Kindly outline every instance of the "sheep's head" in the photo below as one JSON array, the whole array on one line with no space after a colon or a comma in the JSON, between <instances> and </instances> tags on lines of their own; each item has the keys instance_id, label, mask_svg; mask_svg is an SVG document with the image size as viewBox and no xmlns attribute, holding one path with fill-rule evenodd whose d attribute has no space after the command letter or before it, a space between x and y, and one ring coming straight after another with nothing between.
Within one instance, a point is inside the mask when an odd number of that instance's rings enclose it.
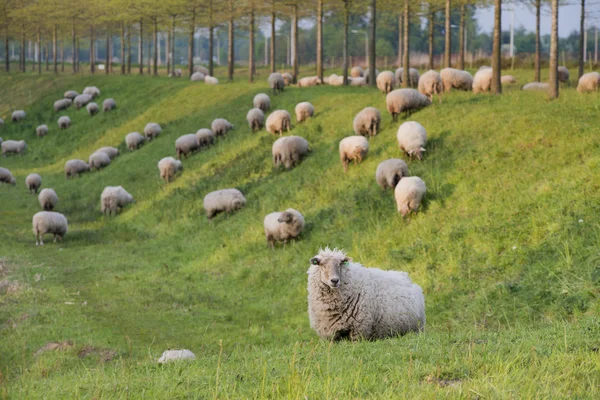
<instances>
[{"instance_id":1,"label":"sheep's head","mask_svg":"<svg viewBox=\"0 0 600 400\"><path fill-rule=\"evenodd\" d=\"M14 186L16 185L16 179L13 177L12 176L10 183Z\"/></svg>"},{"instance_id":2,"label":"sheep's head","mask_svg":"<svg viewBox=\"0 0 600 400\"><path fill-rule=\"evenodd\" d=\"M321 250L317 256L313 257L310 261L312 265L318 267L320 275L321 282L331 288L338 288L341 284L341 278L345 270L348 266L352 259L348 257L341 251L336 249L332 250L326 248L325 250Z\"/></svg>"},{"instance_id":3,"label":"sheep's head","mask_svg":"<svg viewBox=\"0 0 600 400\"><path fill-rule=\"evenodd\" d=\"M280 223L288 223L288 224L292 222L294 218L293 214L289 212L282 212L277 221Z\"/></svg>"}]
</instances>

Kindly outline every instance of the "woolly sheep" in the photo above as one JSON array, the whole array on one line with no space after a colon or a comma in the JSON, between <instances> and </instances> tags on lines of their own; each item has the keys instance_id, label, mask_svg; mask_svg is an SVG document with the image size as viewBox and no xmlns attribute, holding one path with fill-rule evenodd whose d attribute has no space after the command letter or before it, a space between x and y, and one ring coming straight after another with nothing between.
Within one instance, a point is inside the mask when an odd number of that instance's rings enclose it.
<instances>
[{"instance_id":1,"label":"woolly sheep","mask_svg":"<svg viewBox=\"0 0 600 400\"><path fill-rule=\"evenodd\" d=\"M66 99L74 100L79 94L79 93L73 90L70 90L65 92L63 97Z\"/></svg>"},{"instance_id":2,"label":"woolly sheep","mask_svg":"<svg viewBox=\"0 0 600 400\"><path fill-rule=\"evenodd\" d=\"M401 214L404 217L411 212L417 212L417 211L426 192L426 186L422 179L418 177L405 177L398 183L395 189L394 194L397 205L397 209Z\"/></svg>"},{"instance_id":3,"label":"woolly sheep","mask_svg":"<svg viewBox=\"0 0 600 400\"><path fill-rule=\"evenodd\" d=\"M275 72L270 74L268 78L268 82L270 87L273 91L274 94L278 94L278 93L283 91L284 89L285 83L283 77L280 73Z\"/></svg>"},{"instance_id":4,"label":"woolly sheep","mask_svg":"<svg viewBox=\"0 0 600 400\"><path fill-rule=\"evenodd\" d=\"M590 73L583 74L578 81L577 90L580 93L591 92L600 90L600 74L597 72L588 72Z\"/></svg>"},{"instance_id":5,"label":"woolly sheep","mask_svg":"<svg viewBox=\"0 0 600 400\"><path fill-rule=\"evenodd\" d=\"M160 125L156 123L149 123L145 126L144 131L144 135L146 139L150 141L157 137L162 131L162 129Z\"/></svg>"},{"instance_id":6,"label":"woolly sheep","mask_svg":"<svg viewBox=\"0 0 600 400\"><path fill-rule=\"evenodd\" d=\"M413 283L408 274L401 271L387 271L376 268L368 268L352 260L343 250L325 248L319 250L318 254L309 261L311 265L308 271L308 310L310 325L322 339L331 340L348 339L354 341L361 339L372 340L401 335L411 332L422 332L426 323L424 295L420 286Z\"/></svg>"},{"instance_id":7,"label":"woolly sheep","mask_svg":"<svg viewBox=\"0 0 600 400\"><path fill-rule=\"evenodd\" d=\"M116 102L114 99L110 98L103 100L103 112L106 112L114 110L117 106Z\"/></svg>"},{"instance_id":8,"label":"woolly sheep","mask_svg":"<svg viewBox=\"0 0 600 400\"><path fill-rule=\"evenodd\" d=\"M91 87L87 87L83 90L82 94L87 94L93 97L91 98L94 99L99 96L101 95L100 91L97 87L93 86L89 86Z\"/></svg>"},{"instance_id":9,"label":"woolly sheep","mask_svg":"<svg viewBox=\"0 0 600 400\"><path fill-rule=\"evenodd\" d=\"M43 210L47 211L51 211L55 208L58 201L58 197L56 193L53 189L49 188L45 188L39 193L38 200L40 205Z\"/></svg>"},{"instance_id":10,"label":"woolly sheep","mask_svg":"<svg viewBox=\"0 0 600 400\"><path fill-rule=\"evenodd\" d=\"M90 166L82 160L78 159L74 159L66 162L65 165L65 175L67 179L72 178L81 174L85 172L90 172Z\"/></svg>"},{"instance_id":11,"label":"woolly sheep","mask_svg":"<svg viewBox=\"0 0 600 400\"><path fill-rule=\"evenodd\" d=\"M6 156L6 155L11 153L20 154L24 152L27 148L27 146L26 142L22 140L18 141L12 140L6 140L1 143L2 153L2 155Z\"/></svg>"},{"instance_id":12,"label":"woolly sheep","mask_svg":"<svg viewBox=\"0 0 600 400\"><path fill-rule=\"evenodd\" d=\"M54 234L54 242L56 242L58 236L61 242L68 229L68 223L66 217L62 214L57 212L43 211L36 213L33 217L32 222L33 232L36 237L36 245L43 246L43 234Z\"/></svg>"},{"instance_id":13,"label":"woolly sheep","mask_svg":"<svg viewBox=\"0 0 600 400\"><path fill-rule=\"evenodd\" d=\"M413 68L409 68L409 87L417 87L420 77L420 75L417 69ZM405 68L401 67L397 69L396 68L395 74L397 85L399 86L403 84L403 73L404 69Z\"/></svg>"},{"instance_id":14,"label":"woolly sheep","mask_svg":"<svg viewBox=\"0 0 600 400\"><path fill-rule=\"evenodd\" d=\"M376 170L376 181L380 187L385 190L389 188L394 189L400 180L408 175L408 166L402 159L388 159L379 164Z\"/></svg>"},{"instance_id":15,"label":"woolly sheep","mask_svg":"<svg viewBox=\"0 0 600 400\"><path fill-rule=\"evenodd\" d=\"M282 75L284 82L285 85L288 86L292 84L293 82L293 76L292 74L288 72L283 72Z\"/></svg>"},{"instance_id":16,"label":"woolly sheep","mask_svg":"<svg viewBox=\"0 0 600 400\"><path fill-rule=\"evenodd\" d=\"M386 94L392 91L396 84L396 80L393 72L389 71L384 71L378 75L376 81L378 89L383 93Z\"/></svg>"},{"instance_id":17,"label":"woolly sheep","mask_svg":"<svg viewBox=\"0 0 600 400\"><path fill-rule=\"evenodd\" d=\"M349 78L349 82L350 86L358 86L360 87L365 86L367 85L367 81L365 77L354 77L350 79Z\"/></svg>"},{"instance_id":18,"label":"woolly sheep","mask_svg":"<svg viewBox=\"0 0 600 400\"><path fill-rule=\"evenodd\" d=\"M139 132L132 132L128 134L127 134L125 138L125 141L128 149L132 151L132 150L136 150L144 143L145 139Z\"/></svg>"},{"instance_id":19,"label":"woolly sheep","mask_svg":"<svg viewBox=\"0 0 600 400\"><path fill-rule=\"evenodd\" d=\"M364 75L364 71L362 67L358 66L355 66L351 68L350 75L353 78L363 77Z\"/></svg>"},{"instance_id":20,"label":"woolly sheep","mask_svg":"<svg viewBox=\"0 0 600 400\"><path fill-rule=\"evenodd\" d=\"M67 116L63 116L58 119L58 125L60 129L66 129L71 125L71 121L69 117Z\"/></svg>"},{"instance_id":21,"label":"woolly sheep","mask_svg":"<svg viewBox=\"0 0 600 400\"><path fill-rule=\"evenodd\" d=\"M254 108L257 108L265 112L270 108L270 99L268 95L264 93L260 93L255 96L253 100L253 104Z\"/></svg>"},{"instance_id":22,"label":"woolly sheep","mask_svg":"<svg viewBox=\"0 0 600 400\"><path fill-rule=\"evenodd\" d=\"M275 134L279 133L280 137L284 130L290 131L291 125L291 115L285 110L276 110L267 117L266 124L266 130L270 133Z\"/></svg>"},{"instance_id":23,"label":"woolly sheep","mask_svg":"<svg viewBox=\"0 0 600 400\"><path fill-rule=\"evenodd\" d=\"M264 220L264 228L267 242L273 249L276 242L282 242L287 243L288 240L297 238L304 228L305 223L303 215L298 211L292 208L290 208L282 212L274 212L267 215Z\"/></svg>"},{"instance_id":24,"label":"woolly sheep","mask_svg":"<svg viewBox=\"0 0 600 400\"><path fill-rule=\"evenodd\" d=\"M302 102L298 104L297 104L295 108L296 119L298 123L302 122L310 118L314 115L314 107L311 103L307 102Z\"/></svg>"},{"instance_id":25,"label":"woolly sheep","mask_svg":"<svg viewBox=\"0 0 600 400\"><path fill-rule=\"evenodd\" d=\"M4 183L14 185L12 186L16 185L16 180L8 169L1 167L0 168L0 183Z\"/></svg>"},{"instance_id":26,"label":"woolly sheep","mask_svg":"<svg viewBox=\"0 0 600 400\"><path fill-rule=\"evenodd\" d=\"M169 363L174 361L189 360L191 361L196 359L196 356L191 351L186 349L180 350L168 350L164 351L158 361L158 364L164 364Z\"/></svg>"},{"instance_id":27,"label":"woolly sheep","mask_svg":"<svg viewBox=\"0 0 600 400\"><path fill-rule=\"evenodd\" d=\"M198 138L200 147L201 148L207 147L213 144L216 135L209 129L203 128L204 129L199 129L196 133L196 137Z\"/></svg>"},{"instance_id":28,"label":"woolly sheep","mask_svg":"<svg viewBox=\"0 0 600 400\"><path fill-rule=\"evenodd\" d=\"M444 91L448 92L453 88L458 90L471 91L473 83L473 76L469 72L452 68L445 68L440 71L440 76L442 80L442 84Z\"/></svg>"},{"instance_id":29,"label":"woolly sheep","mask_svg":"<svg viewBox=\"0 0 600 400\"><path fill-rule=\"evenodd\" d=\"M183 170L183 166L181 161L176 159L172 157L165 157L158 162L158 170L159 168L161 178L167 183L171 182L174 178L177 172Z\"/></svg>"},{"instance_id":30,"label":"woolly sheep","mask_svg":"<svg viewBox=\"0 0 600 400\"><path fill-rule=\"evenodd\" d=\"M218 79L216 77L210 76L205 76L205 78L204 80L206 84L211 85L218 85L219 83Z\"/></svg>"},{"instance_id":31,"label":"woolly sheep","mask_svg":"<svg viewBox=\"0 0 600 400\"><path fill-rule=\"evenodd\" d=\"M96 115L99 111L99 107L97 103L93 102L87 104L86 108L89 115L92 116Z\"/></svg>"},{"instance_id":32,"label":"woolly sheep","mask_svg":"<svg viewBox=\"0 0 600 400\"><path fill-rule=\"evenodd\" d=\"M491 88L493 71L491 68L486 68L482 69L480 68L475 75L473 81L472 89L475 94L486 92L490 91Z\"/></svg>"},{"instance_id":33,"label":"woolly sheep","mask_svg":"<svg viewBox=\"0 0 600 400\"><path fill-rule=\"evenodd\" d=\"M183 73L181 69L177 68L178 69L175 69L173 76L178 77L182 77Z\"/></svg>"},{"instance_id":34,"label":"woolly sheep","mask_svg":"<svg viewBox=\"0 0 600 400\"><path fill-rule=\"evenodd\" d=\"M26 115L25 111L21 110L17 110L13 112L11 118L12 122L19 122L25 119Z\"/></svg>"},{"instance_id":35,"label":"woolly sheep","mask_svg":"<svg viewBox=\"0 0 600 400\"><path fill-rule=\"evenodd\" d=\"M205 79L205 74L204 74L201 72L195 72L191 75L190 80L196 82L201 81L202 83Z\"/></svg>"},{"instance_id":36,"label":"woolly sheep","mask_svg":"<svg viewBox=\"0 0 600 400\"><path fill-rule=\"evenodd\" d=\"M89 165L90 169L94 170L99 170L109 165L111 161L110 157L104 152L98 151L96 152L95 152L89 156Z\"/></svg>"},{"instance_id":37,"label":"woolly sheep","mask_svg":"<svg viewBox=\"0 0 600 400\"><path fill-rule=\"evenodd\" d=\"M353 121L353 128L356 135L371 136L375 136L378 132L381 121L381 114L377 108L371 107L366 107L358 113L355 117Z\"/></svg>"},{"instance_id":38,"label":"woolly sheep","mask_svg":"<svg viewBox=\"0 0 600 400\"><path fill-rule=\"evenodd\" d=\"M228 132L233 129L234 129L234 125L225 119L219 118L216 119L211 122L211 129L215 134L217 136L223 136Z\"/></svg>"},{"instance_id":39,"label":"woolly sheep","mask_svg":"<svg viewBox=\"0 0 600 400\"><path fill-rule=\"evenodd\" d=\"M180 136L175 142L176 154L178 159L181 159L181 155L183 155L187 158L190 153L192 153L200 148L199 140L196 135L192 133L193 134L188 134Z\"/></svg>"},{"instance_id":40,"label":"woolly sheep","mask_svg":"<svg viewBox=\"0 0 600 400\"><path fill-rule=\"evenodd\" d=\"M548 91L549 89L549 83L547 82L532 82L527 84L522 87L522 90L527 91Z\"/></svg>"},{"instance_id":41,"label":"woolly sheep","mask_svg":"<svg viewBox=\"0 0 600 400\"><path fill-rule=\"evenodd\" d=\"M370 82L370 75L369 68L367 68L364 72L364 77L367 84L371 83ZM379 74L379 72L376 68L375 70L375 77L377 78Z\"/></svg>"},{"instance_id":42,"label":"woolly sheep","mask_svg":"<svg viewBox=\"0 0 600 400\"><path fill-rule=\"evenodd\" d=\"M428 97L430 103L433 99L433 95L437 95L441 103L441 94L443 91L443 86L441 77L439 73L433 70L429 70L423 74L420 78L418 82L418 91L422 94Z\"/></svg>"},{"instance_id":43,"label":"woolly sheep","mask_svg":"<svg viewBox=\"0 0 600 400\"><path fill-rule=\"evenodd\" d=\"M35 193L37 194L40 187L42 183L42 180L40 175L36 173L30 173L26 178L25 182L26 186L30 193Z\"/></svg>"},{"instance_id":44,"label":"woolly sheep","mask_svg":"<svg viewBox=\"0 0 600 400\"><path fill-rule=\"evenodd\" d=\"M55 112L58 112L65 109L69 108L72 104L72 100L68 98L63 98L65 99L61 99L54 102L53 107Z\"/></svg>"},{"instance_id":45,"label":"woolly sheep","mask_svg":"<svg viewBox=\"0 0 600 400\"><path fill-rule=\"evenodd\" d=\"M312 76L308 77L305 77L299 80L297 86L300 87L310 87L320 85L323 83L320 77L316 76Z\"/></svg>"},{"instance_id":46,"label":"woolly sheep","mask_svg":"<svg viewBox=\"0 0 600 400\"><path fill-rule=\"evenodd\" d=\"M119 210L126 206L128 204L134 202L133 197L121 186L106 186L101 195L101 212L106 215L107 214L110 216L113 212L117 214Z\"/></svg>"},{"instance_id":47,"label":"woolly sheep","mask_svg":"<svg viewBox=\"0 0 600 400\"><path fill-rule=\"evenodd\" d=\"M369 145L368 141L365 137L361 136L350 136L345 138L340 141L339 146L340 159L342 163L344 168L344 172L347 172L349 162L353 161L356 163L361 163L364 156L368 153L369 149Z\"/></svg>"},{"instance_id":48,"label":"woolly sheep","mask_svg":"<svg viewBox=\"0 0 600 400\"><path fill-rule=\"evenodd\" d=\"M233 188L231 189L226 189L214 191L206 195L203 202L208 219L210 219L220 212L225 212L230 213L240 209L245 205L246 199L242 193L237 189Z\"/></svg>"},{"instance_id":49,"label":"woolly sheep","mask_svg":"<svg viewBox=\"0 0 600 400\"><path fill-rule=\"evenodd\" d=\"M42 137L47 135L49 130L47 125L43 124L45 125L39 125L36 129L36 134L38 137Z\"/></svg>"},{"instance_id":50,"label":"woolly sheep","mask_svg":"<svg viewBox=\"0 0 600 400\"><path fill-rule=\"evenodd\" d=\"M100 152L104 153L112 160L118 156L119 155L119 151L117 148L106 146L108 147L103 147L96 150L95 153Z\"/></svg>"},{"instance_id":51,"label":"woolly sheep","mask_svg":"<svg viewBox=\"0 0 600 400\"><path fill-rule=\"evenodd\" d=\"M262 110L258 108L252 108L247 114L246 118L250 128L254 132L259 131L264 125L265 116Z\"/></svg>"},{"instance_id":52,"label":"woolly sheep","mask_svg":"<svg viewBox=\"0 0 600 400\"><path fill-rule=\"evenodd\" d=\"M209 75L209 69L201 65L197 65L195 66L194 67L194 72L200 72L205 75Z\"/></svg>"},{"instance_id":53,"label":"woolly sheep","mask_svg":"<svg viewBox=\"0 0 600 400\"><path fill-rule=\"evenodd\" d=\"M558 81L564 83L569 81L570 74L568 69L566 67L562 66L558 66L558 71L557 69L558 77Z\"/></svg>"},{"instance_id":54,"label":"woolly sheep","mask_svg":"<svg viewBox=\"0 0 600 400\"><path fill-rule=\"evenodd\" d=\"M328 77L326 82L324 81L326 83L332 86L343 86L343 76L338 76L337 74L333 74Z\"/></svg>"},{"instance_id":55,"label":"woolly sheep","mask_svg":"<svg viewBox=\"0 0 600 400\"><path fill-rule=\"evenodd\" d=\"M299 136L286 136L278 139L273 143L272 150L273 162L276 168L283 164L287 170L297 165L309 151L309 144L307 140Z\"/></svg>"},{"instance_id":56,"label":"woolly sheep","mask_svg":"<svg viewBox=\"0 0 600 400\"><path fill-rule=\"evenodd\" d=\"M393 116L393 121L397 121L397 117L400 113L405 112L408 114L411 112L427 106L431 104L430 99L423 95L414 89L396 89L388 94L386 97L386 105L388 112Z\"/></svg>"},{"instance_id":57,"label":"woolly sheep","mask_svg":"<svg viewBox=\"0 0 600 400\"><path fill-rule=\"evenodd\" d=\"M516 83L516 79L511 75L505 75L501 76L501 83L504 84L512 84Z\"/></svg>"},{"instance_id":58,"label":"woolly sheep","mask_svg":"<svg viewBox=\"0 0 600 400\"><path fill-rule=\"evenodd\" d=\"M427 139L426 130L421 124L415 121L407 121L400 126L397 133L397 139L400 149L405 152L411 157L416 156L420 161L422 158L422 153L424 152Z\"/></svg>"},{"instance_id":59,"label":"woolly sheep","mask_svg":"<svg viewBox=\"0 0 600 400\"><path fill-rule=\"evenodd\" d=\"M93 99L91 95L85 94L80 94L74 98L73 103L74 103L77 110L78 110L83 107L90 103Z\"/></svg>"}]
</instances>

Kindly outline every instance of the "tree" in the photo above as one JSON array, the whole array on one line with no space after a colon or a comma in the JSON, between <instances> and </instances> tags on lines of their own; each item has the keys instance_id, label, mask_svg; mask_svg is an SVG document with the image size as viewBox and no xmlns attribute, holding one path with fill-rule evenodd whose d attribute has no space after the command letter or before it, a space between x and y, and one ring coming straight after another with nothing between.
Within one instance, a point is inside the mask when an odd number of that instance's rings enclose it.
<instances>
[{"instance_id":1,"label":"tree","mask_svg":"<svg viewBox=\"0 0 600 400\"><path fill-rule=\"evenodd\" d=\"M502 0L495 0L494 21L493 41L492 64L492 93L497 94L501 94L502 90L501 81L501 22Z\"/></svg>"},{"instance_id":2,"label":"tree","mask_svg":"<svg viewBox=\"0 0 600 400\"><path fill-rule=\"evenodd\" d=\"M275 31L276 23L275 0L271 0L271 37L270 60L270 72L273 73L276 71L275 59L276 51L275 53L276 39L276 29Z\"/></svg>"},{"instance_id":3,"label":"tree","mask_svg":"<svg viewBox=\"0 0 600 400\"><path fill-rule=\"evenodd\" d=\"M551 36L550 57L549 80L549 99L557 99L559 95L558 72L558 13L559 11L558 0L551 0Z\"/></svg>"},{"instance_id":4,"label":"tree","mask_svg":"<svg viewBox=\"0 0 600 400\"><path fill-rule=\"evenodd\" d=\"M411 81L410 83L409 71L410 65L409 42L410 16L410 0L404 0L404 36L403 53L404 58L403 62L402 87L406 88L410 87Z\"/></svg>"},{"instance_id":5,"label":"tree","mask_svg":"<svg viewBox=\"0 0 600 400\"><path fill-rule=\"evenodd\" d=\"M343 16L344 20L343 25L344 25L343 38L343 85L349 85L348 74L349 67L348 52L348 32L349 24L350 4L350 0L343 0Z\"/></svg>"},{"instance_id":6,"label":"tree","mask_svg":"<svg viewBox=\"0 0 600 400\"><path fill-rule=\"evenodd\" d=\"M445 0L445 42L444 61L444 65L447 69L451 67L451 0Z\"/></svg>"},{"instance_id":7,"label":"tree","mask_svg":"<svg viewBox=\"0 0 600 400\"><path fill-rule=\"evenodd\" d=\"M585 42L584 44L585 38L585 0L581 0L580 30L579 44L578 65L578 76L579 78L583 75L584 71L584 56L586 49Z\"/></svg>"},{"instance_id":8,"label":"tree","mask_svg":"<svg viewBox=\"0 0 600 400\"><path fill-rule=\"evenodd\" d=\"M317 29L317 47L316 62L317 76L322 79L323 77L323 0L317 0L317 17L316 21Z\"/></svg>"},{"instance_id":9,"label":"tree","mask_svg":"<svg viewBox=\"0 0 600 400\"><path fill-rule=\"evenodd\" d=\"M369 58L369 82L371 86L376 87L376 23L376 0L371 0L370 7L371 20L370 18L369 52L368 56Z\"/></svg>"},{"instance_id":10,"label":"tree","mask_svg":"<svg viewBox=\"0 0 600 400\"><path fill-rule=\"evenodd\" d=\"M252 0L250 1L249 20L249 49L248 53L249 61L248 59L249 81L251 84L254 80L255 70L255 36L255 12L254 1Z\"/></svg>"},{"instance_id":11,"label":"tree","mask_svg":"<svg viewBox=\"0 0 600 400\"><path fill-rule=\"evenodd\" d=\"M292 36L291 40L292 44L292 62L293 66L292 67L293 83L297 83L298 76L299 72L298 47L298 4L293 4L292 31ZM347 38L347 36L347 25L345 34Z\"/></svg>"},{"instance_id":12,"label":"tree","mask_svg":"<svg viewBox=\"0 0 600 400\"><path fill-rule=\"evenodd\" d=\"M234 11L233 0L228 0L228 62L228 81L233 81L234 73L234 66L235 62L234 55L234 20L235 16Z\"/></svg>"},{"instance_id":13,"label":"tree","mask_svg":"<svg viewBox=\"0 0 600 400\"><path fill-rule=\"evenodd\" d=\"M465 29L466 9L466 5L464 1L460 5L460 12L459 35L459 56L458 69L464 70L465 66Z\"/></svg>"}]
</instances>

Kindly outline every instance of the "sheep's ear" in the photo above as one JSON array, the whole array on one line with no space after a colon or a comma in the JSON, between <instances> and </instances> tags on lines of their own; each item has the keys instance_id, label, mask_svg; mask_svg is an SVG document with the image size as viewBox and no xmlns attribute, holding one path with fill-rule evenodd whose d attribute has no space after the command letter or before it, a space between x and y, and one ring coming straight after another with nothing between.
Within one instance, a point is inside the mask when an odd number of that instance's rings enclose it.
<instances>
[{"instance_id":1,"label":"sheep's ear","mask_svg":"<svg viewBox=\"0 0 600 400\"><path fill-rule=\"evenodd\" d=\"M427 150L423 147L421 147L420 150L421 151L423 152Z\"/></svg>"},{"instance_id":2,"label":"sheep's ear","mask_svg":"<svg viewBox=\"0 0 600 400\"><path fill-rule=\"evenodd\" d=\"M320 259L317 257L313 257L312 259L311 257L310 263L313 265L320 265Z\"/></svg>"}]
</instances>

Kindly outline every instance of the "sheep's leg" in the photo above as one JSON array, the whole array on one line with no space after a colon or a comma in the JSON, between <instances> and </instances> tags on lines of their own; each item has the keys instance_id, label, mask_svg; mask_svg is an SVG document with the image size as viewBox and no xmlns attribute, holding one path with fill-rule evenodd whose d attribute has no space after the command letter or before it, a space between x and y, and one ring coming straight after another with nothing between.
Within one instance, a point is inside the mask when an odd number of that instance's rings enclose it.
<instances>
[{"instance_id":1,"label":"sheep's leg","mask_svg":"<svg viewBox=\"0 0 600 400\"><path fill-rule=\"evenodd\" d=\"M342 161L344 169L344 172L347 172L348 168L348 161L345 157Z\"/></svg>"}]
</instances>

